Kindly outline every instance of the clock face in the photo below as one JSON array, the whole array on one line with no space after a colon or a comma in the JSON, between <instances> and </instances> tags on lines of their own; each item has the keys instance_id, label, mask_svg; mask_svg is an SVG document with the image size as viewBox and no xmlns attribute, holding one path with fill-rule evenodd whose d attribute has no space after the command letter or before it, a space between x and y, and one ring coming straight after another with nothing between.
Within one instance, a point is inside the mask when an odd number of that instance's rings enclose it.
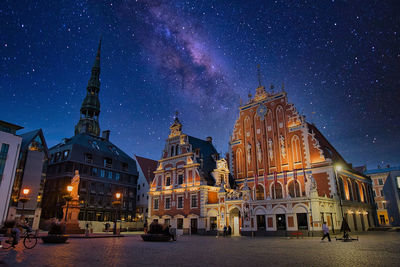
<instances>
[{"instance_id":1,"label":"clock face","mask_svg":"<svg viewBox=\"0 0 400 267\"><path fill-rule=\"evenodd\" d=\"M257 109L257 113L258 115L261 119L262 120L263 120L265 115L267 111L267 108L263 105L261 103Z\"/></svg>"}]
</instances>

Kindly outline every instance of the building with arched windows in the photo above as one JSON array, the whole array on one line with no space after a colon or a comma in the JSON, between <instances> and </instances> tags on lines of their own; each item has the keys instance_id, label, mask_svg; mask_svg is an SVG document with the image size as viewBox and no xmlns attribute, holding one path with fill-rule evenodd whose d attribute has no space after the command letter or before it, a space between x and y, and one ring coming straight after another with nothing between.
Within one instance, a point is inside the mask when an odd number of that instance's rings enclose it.
<instances>
[{"instance_id":1,"label":"building with arched windows","mask_svg":"<svg viewBox=\"0 0 400 267\"><path fill-rule=\"evenodd\" d=\"M230 171L233 177L236 189L224 187L218 191L218 203L210 203L206 204L209 215L208 221L216 221L220 230L226 225L231 225L234 231L243 234L255 233L261 235L276 234L277 231L320 231L324 220L331 230L339 230L342 222L342 217L346 219L352 231L364 231L375 224L371 179L356 171L341 156L322 134L315 125L306 122L305 117L299 114L293 104L289 103L286 92L267 92L261 84L257 89L254 97L249 99L249 102L239 107L239 117L235 123L230 143L232 167Z\"/></svg>"},{"instance_id":2,"label":"building with arched windows","mask_svg":"<svg viewBox=\"0 0 400 267\"><path fill-rule=\"evenodd\" d=\"M217 155L203 154L206 158L199 156L198 150L189 137L181 133L181 125L177 119L171 127L171 132L156 172L156 177L150 188L151 219L157 219L162 223L167 222L182 232L197 232L214 234L223 230L224 226L231 226L233 235L267 235L285 234L291 231L295 232L302 231L310 232L321 231L325 221L331 230L339 231L344 217L352 231L364 231L375 224L375 205L373 200L371 179L352 168L314 125L306 122L305 117L299 114L293 104L289 103L285 91L268 93L262 85L257 88L255 96L239 108L239 117L235 123L230 142L229 164L225 159L218 159ZM195 197L196 209L192 210L191 197ZM182 172L183 182L179 182L179 172ZM179 205L186 207L179 210ZM183 200L186 204L180 204Z\"/></svg>"}]
</instances>

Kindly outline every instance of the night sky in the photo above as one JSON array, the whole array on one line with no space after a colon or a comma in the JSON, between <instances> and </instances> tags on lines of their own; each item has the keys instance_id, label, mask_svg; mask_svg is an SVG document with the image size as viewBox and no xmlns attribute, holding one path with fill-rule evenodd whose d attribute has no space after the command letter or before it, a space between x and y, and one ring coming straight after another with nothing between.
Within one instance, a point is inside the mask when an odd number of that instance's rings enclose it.
<instances>
[{"instance_id":1,"label":"night sky","mask_svg":"<svg viewBox=\"0 0 400 267\"><path fill-rule=\"evenodd\" d=\"M400 143L400 5L398 1L150 1L4 1L0 2L0 119L26 127L19 133L42 128L49 147L74 134L74 126L78 122L80 106L86 93L86 87L100 37L102 37L100 99L101 103L100 126L102 130L111 129L111 141L130 155L135 154L159 160L176 110L179 110L184 133L201 138L212 136L218 152L224 153L228 151L229 136L237 119L240 99L246 103L248 92L254 93L257 86L257 65L261 64L262 84L269 88L272 83L279 90L283 82L289 99L308 120L316 125L347 161L357 165L367 164L370 169L380 164L399 165Z\"/></svg>"}]
</instances>

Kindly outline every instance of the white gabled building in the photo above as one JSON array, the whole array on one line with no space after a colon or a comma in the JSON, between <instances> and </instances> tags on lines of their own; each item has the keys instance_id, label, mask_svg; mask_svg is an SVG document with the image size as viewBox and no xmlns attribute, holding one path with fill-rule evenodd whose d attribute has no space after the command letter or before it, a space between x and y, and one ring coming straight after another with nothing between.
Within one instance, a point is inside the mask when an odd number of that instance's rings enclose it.
<instances>
[{"instance_id":1,"label":"white gabled building","mask_svg":"<svg viewBox=\"0 0 400 267\"><path fill-rule=\"evenodd\" d=\"M157 168L157 161L135 155L134 157L137 163L138 167L139 176L137 184L136 217L137 221L141 221L145 222L148 215L148 199L149 185L152 181L154 177L154 172Z\"/></svg>"},{"instance_id":2,"label":"white gabled building","mask_svg":"<svg viewBox=\"0 0 400 267\"><path fill-rule=\"evenodd\" d=\"M24 128L4 121L0 121L0 226L6 220L8 212L9 204L12 192L18 160L18 158L22 140L22 137L16 135L16 131Z\"/></svg>"}]
</instances>

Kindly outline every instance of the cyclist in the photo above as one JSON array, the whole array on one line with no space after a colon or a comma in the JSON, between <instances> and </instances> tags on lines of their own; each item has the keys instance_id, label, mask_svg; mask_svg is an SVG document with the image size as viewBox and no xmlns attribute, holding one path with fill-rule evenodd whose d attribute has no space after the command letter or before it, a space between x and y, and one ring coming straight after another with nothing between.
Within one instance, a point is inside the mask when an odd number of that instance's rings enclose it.
<instances>
[{"instance_id":1,"label":"cyclist","mask_svg":"<svg viewBox=\"0 0 400 267\"><path fill-rule=\"evenodd\" d=\"M26 221L24 216L23 214L20 218L16 218L16 220L15 221L11 221L9 225L8 224L8 228L11 228L11 233L13 236L12 246L15 247L19 242L20 236L22 229L26 229L27 232L31 232L32 231L30 227ZM7 241L5 242L9 242L11 241Z\"/></svg>"}]
</instances>

